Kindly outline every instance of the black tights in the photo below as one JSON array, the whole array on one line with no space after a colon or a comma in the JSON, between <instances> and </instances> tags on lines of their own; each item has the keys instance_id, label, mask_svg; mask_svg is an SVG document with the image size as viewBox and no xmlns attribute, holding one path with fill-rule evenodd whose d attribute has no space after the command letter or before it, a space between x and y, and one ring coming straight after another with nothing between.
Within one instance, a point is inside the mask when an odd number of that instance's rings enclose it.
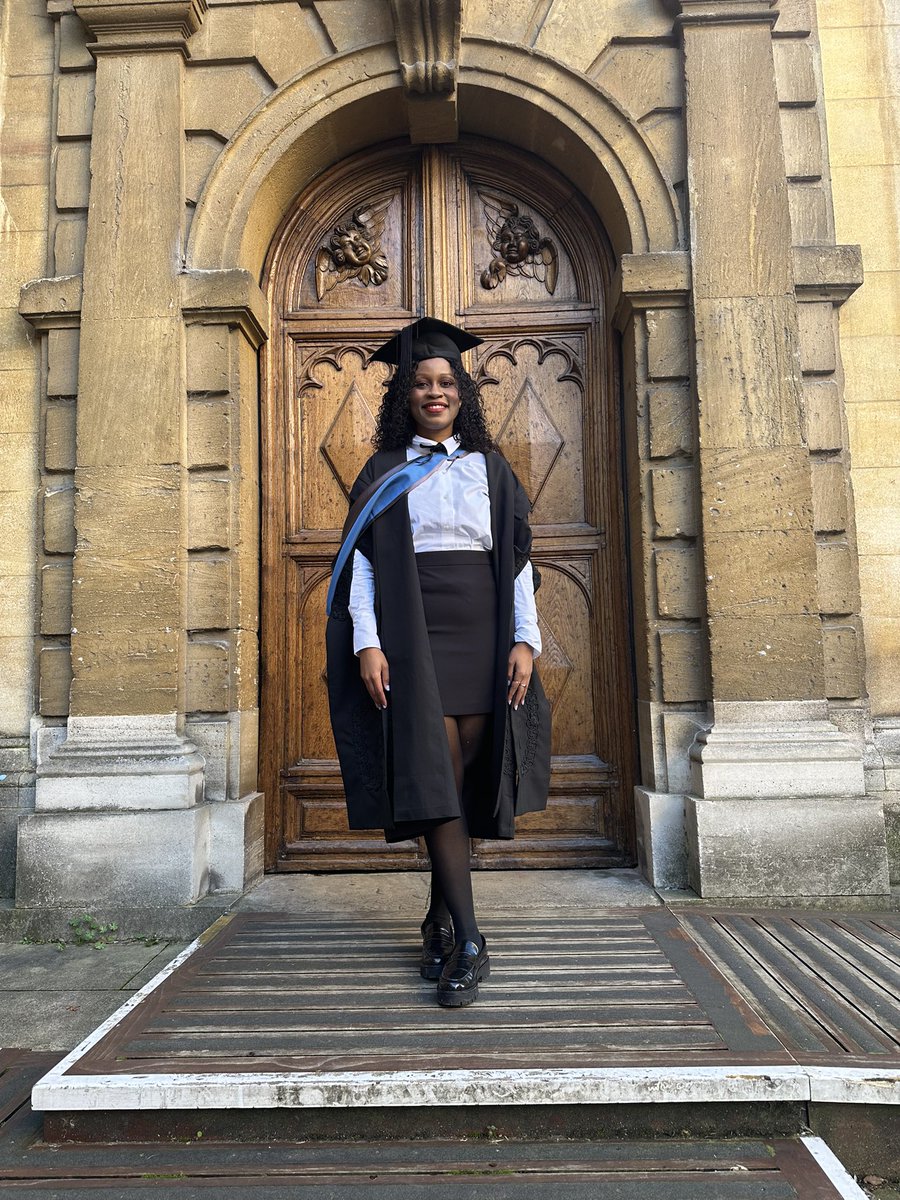
<instances>
[{"instance_id":1,"label":"black tights","mask_svg":"<svg viewBox=\"0 0 900 1200\"><path fill-rule=\"evenodd\" d=\"M424 835L432 867L430 903L426 920L446 921L448 915L452 920L457 943L470 940L480 944L480 936L475 915L471 881L469 831L462 805L463 782L466 770L472 766L482 749L489 718L487 713L444 718L462 816L436 825Z\"/></svg>"}]
</instances>

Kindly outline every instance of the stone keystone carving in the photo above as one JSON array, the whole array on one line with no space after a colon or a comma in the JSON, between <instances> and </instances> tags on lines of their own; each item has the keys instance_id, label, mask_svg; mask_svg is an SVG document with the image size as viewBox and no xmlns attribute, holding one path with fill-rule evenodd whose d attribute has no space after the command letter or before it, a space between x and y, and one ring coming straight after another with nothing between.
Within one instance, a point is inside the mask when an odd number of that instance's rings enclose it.
<instances>
[{"instance_id":1,"label":"stone keystone carving","mask_svg":"<svg viewBox=\"0 0 900 1200\"><path fill-rule=\"evenodd\" d=\"M427 95L451 94L455 89L460 39L461 0L390 0L405 92Z\"/></svg>"}]
</instances>

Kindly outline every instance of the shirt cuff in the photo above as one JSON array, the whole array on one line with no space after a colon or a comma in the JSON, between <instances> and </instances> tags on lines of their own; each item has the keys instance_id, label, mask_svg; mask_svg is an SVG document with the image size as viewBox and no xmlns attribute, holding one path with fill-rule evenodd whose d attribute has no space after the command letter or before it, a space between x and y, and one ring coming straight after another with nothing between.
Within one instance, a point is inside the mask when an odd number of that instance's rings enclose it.
<instances>
[{"instance_id":1,"label":"shirt cuff","mask_svg":"<svg viewBox=\"0 0 900 1200\"><path fill-rule=\"evenodd\" d=\"M514 590L514 637L517 642L523 642L531 646L535 657L539 656L542 650L542 641L538 623L534 592L532 567L530 560L515 579Z\"/></svg>"}]
</instances>

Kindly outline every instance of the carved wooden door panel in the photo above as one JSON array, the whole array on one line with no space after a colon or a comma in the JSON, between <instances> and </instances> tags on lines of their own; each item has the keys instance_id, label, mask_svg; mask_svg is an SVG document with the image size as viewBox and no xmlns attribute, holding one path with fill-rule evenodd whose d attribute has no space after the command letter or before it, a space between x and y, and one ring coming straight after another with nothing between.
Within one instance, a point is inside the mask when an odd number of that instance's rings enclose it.
<instances>
[{"instance_id":1,"label":"carved wooden door panel","mask_svg":"<svg viewBox=\"0 0 900 1200\"><path fill-rule=\"evenodd\" d=\"M537 599L545 650L537 663L553 710L553 774L548 811L521 819L516 842L475 842L475 859L480 866L589 866L627 862L632 851L628 817L635 754L628 652L616 405L605 299L605 250L578 198L537 162L481 142L445 148L394 148L356 158L329 173L301 201L282 231L268 267L274 320L264 390L268 399L263 427L263 713L261 782L268 798L268 865L289 870L407 868L426 864L423 845L386 845L380 834L349 831L328 717L324 653L324 597L351 484L367 455L386 368L367 362L370 350L415 316L429 313L461 324L485 339L468 364L480 380L491 429L532 500L536 562L543 576Z\"/></svg>"}]
</instances>

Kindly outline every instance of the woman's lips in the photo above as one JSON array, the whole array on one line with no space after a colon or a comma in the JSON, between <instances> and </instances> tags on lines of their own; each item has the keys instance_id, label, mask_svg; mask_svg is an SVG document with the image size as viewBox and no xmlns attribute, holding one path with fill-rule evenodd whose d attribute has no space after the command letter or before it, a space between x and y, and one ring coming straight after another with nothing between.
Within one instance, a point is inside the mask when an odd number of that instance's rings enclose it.
<instances>
[{"instance_id":1,"label":"woman's lips","mask_svg":"<svg viewBox=\"0 0 900 1200\"><path fill-rule=\"evenodd\" d=\"M448 406L444 404L434 403L422 406L424 412L434 414L446 410Z\"/></svg>"}]
</instances>

